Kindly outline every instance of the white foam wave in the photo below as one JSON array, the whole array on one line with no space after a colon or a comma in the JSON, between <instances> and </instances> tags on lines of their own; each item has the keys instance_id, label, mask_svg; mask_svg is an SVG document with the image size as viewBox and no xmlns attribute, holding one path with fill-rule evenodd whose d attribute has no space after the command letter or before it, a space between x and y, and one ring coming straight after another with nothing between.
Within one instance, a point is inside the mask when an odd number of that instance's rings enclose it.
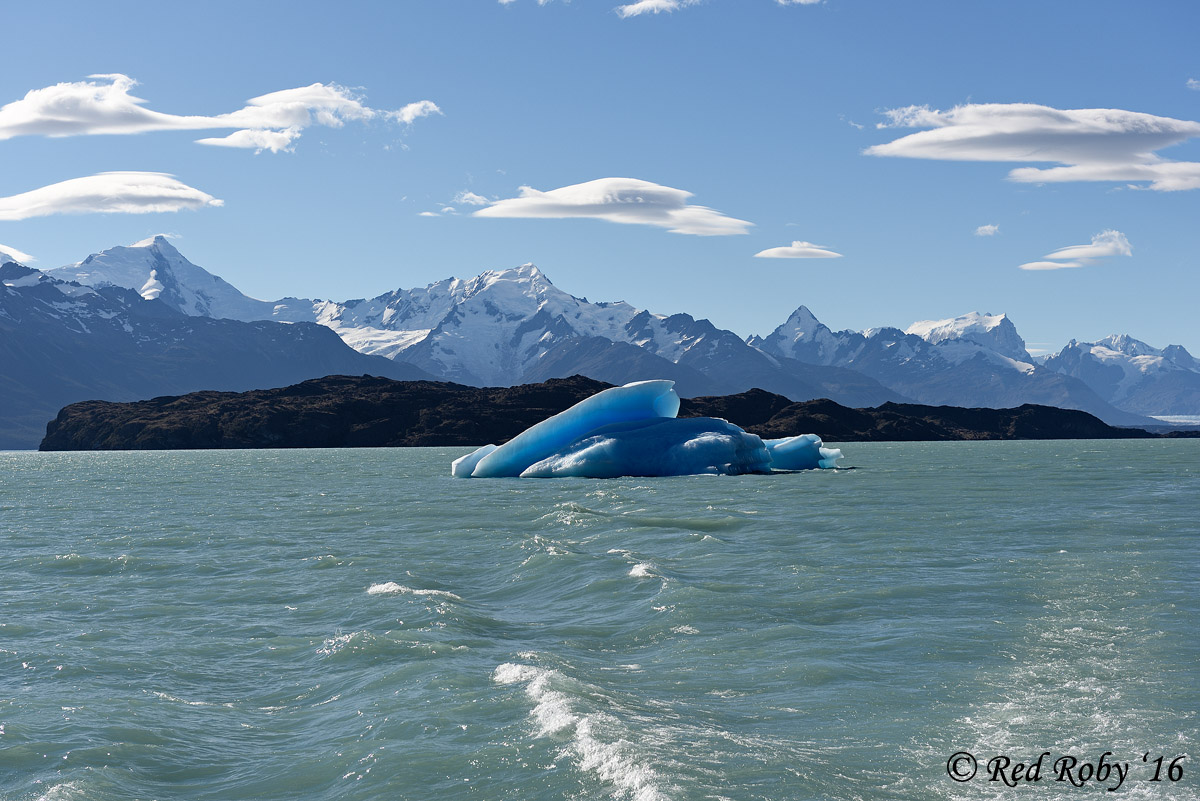
<instances>
[{"instance_id":1,"label":"white foam wave","mask_svg":"<svg viewBox=\"0 0 1200 801\"><path fill-rule=\"evenodd\" d=\"M369 595L386 594L398 594L445 598L450 600L461 601L461 597L451 592L433 589L414 589L389 580L388 582L373 584L366 590Z\"/></svg>"},{"instance_id":2,"label":"white foam wave","mask_svg":"<svg viewBox=\"0 0 1200 801\"><path fill-rule=\"evenodd\" d=\"M538 727L537 737L556 735L571 737L566 750L574 758L581 770L592 773L615 790L613 797L635 801L665 801L668 797L661 788L657 774L649 767L640 763L628 753L629 748L622 738L613 743L596 735L600 724L616 723L615 719L608 715L576 713L568 696L552 686L566 681L558 671L523 664L503 663L495 669L492 680L499 684L526 684L526 695L535 703L531 715Z\"/></svg>"},{"instance_id":3,"label":"white foam wave","mask_svg":"<svg viewBox=\"0 0 1200 801\"><path fill-rule=\"evenodd\" d=\"M653 576L652 567L649 563L637 563L629 572L629 576L639 578L647 578Z\"/></svg>"},{"instance_id":4,"label":"white foam wave","mask_svg":"<svg viewBox=\"0 0 1200 801\"><path fill-rule=\"evenodd\" d=\"M50 787L43 795L38 797L36 801L73 801L76 799L83 799L87 797L87 791L76 781L72 781Z\"/></svg>"},{"instance_id":5,"label":"white foam wave","mask_svg":"<svg viewBox=\"0 0 1200 801\"><path fill-rule=\"evenodd\" d=\"M329 656L337 653L349 644L354 635L352 632L351 634L341 634L327 639L323 641L322 646L317 652L322 655Z\"/></svg>"},{"instance_id":6,"label":"white foam wave","mask_svg":"<svg viewBox=\"0 0 1200 801\"><path fill-rule=\"evenodd\" d=\"M190 706L200 707L209 706L219 706L227 708L232 708L233 704L228 702L224 703L217 703L201 701L191 701L171 695L167 693L157 691L153 691L152 694L161 699L184 704Z\"/></svg>"}]
</instances>

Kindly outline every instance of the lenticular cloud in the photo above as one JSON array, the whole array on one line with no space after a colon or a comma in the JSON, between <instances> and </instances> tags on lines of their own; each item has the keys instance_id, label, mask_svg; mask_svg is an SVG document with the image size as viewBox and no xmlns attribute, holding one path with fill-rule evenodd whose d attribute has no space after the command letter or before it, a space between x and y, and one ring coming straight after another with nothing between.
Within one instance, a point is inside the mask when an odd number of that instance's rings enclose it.
<instances>
[{"instance_id":1,"label":"lenticular cloud","mask_svg":"<svg viewBox=\"0 0 1200 801\"><path fill-rule=\"evenodd\" d=\"M418 101L391 112L368 107L348 89L332 84L315 83L309 86L283 90L250 99L244 108L214 116L165 114L145 107L147 101L129 94L137 82L124 74L97 74L85 81L69 82L30 91L23 98L0 107L0 140L21 136L36 135L52 137L107 134L131 134L157 131L235 129L229 136L200 139L199 143L276 152L289 149L302 130L312 125L339 127L346 122L381 118L409 124L422 117L441 112L431 100Z\"/></svg>"},{"instance_id":2,"label":"lenticular cloud","mask_svg":"<svg viewBox=\"0 0 1200 801\"><path fill-rule=\"evenodd\" d=\"M776 258L799 259L824 258L839 258L843 255L823 246L804 241L793 241L791 245L766 249L755 254L755 258Z\"/></svg>"},{"instance_id":3,"label":"lenticular cloud","mask_svg":"<svg viewBox=\"0 0 1200 801\"><path fill-rule=\"evenodd\" d=\"M1041 260L1020 265L1020 269L1034 271L1054 270L1069 268L1079 268L1093 264L1098 260L1120 255L1132 256L1132 247L1124 234L1118 231L1109 229L1093 236L1090 244L1070 246L1058 249L1048 254Z\"/></svg>"},{"instance_id":4,"label":"lenticular cloud","mask_svg":"<svg viewBox=\"0 0 1200 801\"><path fill-rule=\"evenodd\" d=\"M167 173L126 171L122 172L108 172L65 181L16 195L0 198L0 220L12 221L64 213L144 213L165 212L221 206L223 201L183 183Z\"/></svg>"},{"instance_id":5,"label":"lenticular cloud","mask_svg":"<svg viewBox=\"0 0 1200 801\"><path fill-rule=\"evenodd\" d=\"M708 236L745 234L752 223L726 216L710 207L689 204L690 192L637 179L612 177L604 178L547 191L540 191L528 186L522 186L518 197L497 201L475 212L473 216L503 218L590 218L620 223L650 225L665 228L674 233Z\"/></svg>"},{"instance_id":6,"label":"lenticular cloud","mask_svg":"<svg viewBox=\"0 0 1200 801\"><path fill-rule=\"evenodd\" d=\"M929 128L865 150L868 155L959 161L1042 162L1064 165L1046 168L1020 167L1009 172L1009 180L1032 183L1093 181L1148 182L1155 191L1176 191L1200 188L1200 163L1168 161L1158 156L1157 151L1200 135L1200 123L1117 109L1084 109L1060 110L1043 105L1019 104L967 104L944 112L920 105L886 111L887 120L877 127Z\"/></svg>"}]
</instances>

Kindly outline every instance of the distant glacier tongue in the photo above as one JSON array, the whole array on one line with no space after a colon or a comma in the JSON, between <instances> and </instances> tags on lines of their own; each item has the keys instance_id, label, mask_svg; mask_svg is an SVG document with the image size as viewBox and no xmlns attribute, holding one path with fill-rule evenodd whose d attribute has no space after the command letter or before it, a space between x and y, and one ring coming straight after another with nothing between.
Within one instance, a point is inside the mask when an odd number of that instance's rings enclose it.
<instances>
[{"instance_id":1,"label":"distant glacier tongue","mask_svg":"<svg viewBox=\"0 0 1200 801\"><path fill-rule=\"evenodd\" d=\"M773 466L786 469L832 468L842 456L840 451L822 448L820 438L812 434L766 442L725 420L708 417L677 419L680 401L670 380L651 380L605 390L526 430L503 446L487 445L454 461L451 472L454 477L573 477L606 478L622 476L670 476L704 474L733 475L770 472Z\"/></svg>"}]
</instances>

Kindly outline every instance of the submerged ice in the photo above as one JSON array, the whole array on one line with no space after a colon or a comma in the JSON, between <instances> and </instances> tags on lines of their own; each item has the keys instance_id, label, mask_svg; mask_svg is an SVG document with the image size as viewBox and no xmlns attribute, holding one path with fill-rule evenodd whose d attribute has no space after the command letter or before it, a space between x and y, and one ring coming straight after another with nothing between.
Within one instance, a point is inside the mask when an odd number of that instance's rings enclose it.
<instances>
[{"instance_id":1,"label":"submerged ice","mask_svg":"<svg viewBox=\"0 0 1200 801\"><path fill-rule=\"evenodd\" d=\"M810 434L767 441L719 418L677 418L680 400L670 380L650 380L607 389L531 427L502 446L487 445L452 462L453 477L564 477L673 476L703 474L732 475L836 467L842 451L823 447L820 437Z\"/></svg>"}]
</instances>

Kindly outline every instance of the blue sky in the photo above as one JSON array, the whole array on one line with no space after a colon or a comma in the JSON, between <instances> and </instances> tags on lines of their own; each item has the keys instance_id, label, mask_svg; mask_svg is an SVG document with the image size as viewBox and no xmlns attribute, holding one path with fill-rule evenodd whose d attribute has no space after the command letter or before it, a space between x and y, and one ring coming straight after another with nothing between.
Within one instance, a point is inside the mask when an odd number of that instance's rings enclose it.
<instances>
[{"instance_id":1,"label":"blue sky","mask_svg":"<svg viewBox=\"0 0 1200 801\"><path fill-rule=\"evenodd\" d=\"M35 267L54 268L106 247L169 231L182 253L255 297L358 298L533 261L564 290L595 300L624 300L659 313L687 311L743 334L766 334L802 303L834 329L907 324L972 311L1007 312L1035 351L1125 331L1158 346L1179 342L1200 355L1197 264L1200 251L1200 5L1174 2L906 2L726 0L620 2L616 0L409 0L333 7L326 3L41 3L0 9L6 43L0 109L0 244L36 257ZM102 95L103 103L78 106L79 97Z\"/></svg>"}]
</instances>

